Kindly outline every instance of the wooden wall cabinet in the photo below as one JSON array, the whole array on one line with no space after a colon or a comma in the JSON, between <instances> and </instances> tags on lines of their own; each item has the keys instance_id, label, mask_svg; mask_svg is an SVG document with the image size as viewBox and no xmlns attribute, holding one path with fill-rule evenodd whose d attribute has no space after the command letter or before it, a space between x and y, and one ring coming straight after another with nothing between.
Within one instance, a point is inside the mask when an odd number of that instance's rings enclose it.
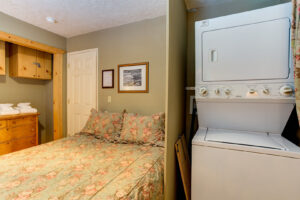
<instances>
[{"instance_id":1,"label":"wooden wall cabinet","mask_svg":"<svg viewBox=\"0 0 300 200\"><path fill-rule=\"evenodd\" d=\"M5 67L6 69L5 64L5 43L4 41L0 41L0 75L5 75Z\"/></svg>"},{"instance_id":2,"label":"wooden wall cabinet","mask_svg":"<svg viewBox=\"0 0 300 200\"><path fill-rule=\"evenodd\" d=\"M41 79L48 80L52 79L52 55L48 53L29 48L21 46L14 44L12 44L10 48L9 76L14 77L28 78L37 79Z\"/></svg>"},{"instance_id":3,"label":"wooden wall cabinet","mask_svg":"<svg viewBox=\"0 0 300 200\"><path fill-rule=\"evenodd\" d=\"M0 155L6 154L12 152L38 145L38 112L33 114L26 114L12 115L0 116Z\"/></svg>"}]
</instances>

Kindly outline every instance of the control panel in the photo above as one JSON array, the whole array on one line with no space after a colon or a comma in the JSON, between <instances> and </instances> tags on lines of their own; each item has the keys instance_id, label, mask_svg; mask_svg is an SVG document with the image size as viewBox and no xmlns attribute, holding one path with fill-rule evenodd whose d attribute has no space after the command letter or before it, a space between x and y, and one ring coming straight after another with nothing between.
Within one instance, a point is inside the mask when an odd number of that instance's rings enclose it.
<instances>
[{"instance_id":1,"label":"control panel","mask_svg":"<svg viewBox=\"0 0 300 200\"><path fill-rule=\"evenodd\" d=\"M196 90L196 98L201 99L295 99L294 92L294 83L271 83L269 84L246 84L214 85L197 85Z\"/></svg>"}]
</instances>

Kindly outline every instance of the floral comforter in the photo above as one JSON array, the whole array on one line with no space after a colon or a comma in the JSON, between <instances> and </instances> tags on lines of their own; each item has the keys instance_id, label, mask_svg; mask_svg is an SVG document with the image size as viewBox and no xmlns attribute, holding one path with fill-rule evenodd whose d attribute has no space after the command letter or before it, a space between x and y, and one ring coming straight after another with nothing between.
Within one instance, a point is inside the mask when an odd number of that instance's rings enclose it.
<instances>
[{"instance_id":1,"label":"floral comforter","mask_svg":"<svg viewBox=\"0 0 300 200\"><path fill-rule=\"evenodd\" d=\"M81 135L77 135L56 141L2 156L0 156L0 200L11 199L21 200L32 199L44 200L49 199L55 200L66 199L78 199L83 200L87 199L98 200L123 199L163 199L163 148L129 144L120 144L106 143L91 136Z\"/></svg>"}]
</instances>

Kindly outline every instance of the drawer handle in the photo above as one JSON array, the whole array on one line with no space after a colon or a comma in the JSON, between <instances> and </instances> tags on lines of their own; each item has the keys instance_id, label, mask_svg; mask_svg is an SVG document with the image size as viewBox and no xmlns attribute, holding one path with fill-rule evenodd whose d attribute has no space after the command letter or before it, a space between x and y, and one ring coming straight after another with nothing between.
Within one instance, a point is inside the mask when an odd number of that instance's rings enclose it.
<instances>
[{"instance_id":1,"label":"drawer handle","mask_svg":"<svg viewBox=\"0 0 300 200\"><path fill-rule=\"evenodd\" d=\"M23 69L26 70L28 69L24 66Z\"/></svg>"},{"instance_id":2,"label":"drawer handle","mask_svg":"<svg viewBox=\"0 0 300 200\"><path fill-rule=\"evenodd\" d=\"M1 72L3 69L1 65L0 68Z\"/></svg>"}]
</instances>

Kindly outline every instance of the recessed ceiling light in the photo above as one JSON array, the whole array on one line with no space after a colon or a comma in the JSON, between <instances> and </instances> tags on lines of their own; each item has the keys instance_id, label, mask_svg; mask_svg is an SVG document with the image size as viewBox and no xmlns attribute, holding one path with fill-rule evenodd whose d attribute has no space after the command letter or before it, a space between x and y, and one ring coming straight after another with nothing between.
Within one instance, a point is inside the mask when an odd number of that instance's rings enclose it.
<instances>
[{"instance_id":1,"label":"recessed ceiling light","mask_svg":"<svg viewBox=\"0 0 300 200\"><path fill-rule=\"evenodd\" d=\"M47 22L52 23L57 23L56 19L55 19L52 17L46 17Z\"/></svg>"}]
</instances>

